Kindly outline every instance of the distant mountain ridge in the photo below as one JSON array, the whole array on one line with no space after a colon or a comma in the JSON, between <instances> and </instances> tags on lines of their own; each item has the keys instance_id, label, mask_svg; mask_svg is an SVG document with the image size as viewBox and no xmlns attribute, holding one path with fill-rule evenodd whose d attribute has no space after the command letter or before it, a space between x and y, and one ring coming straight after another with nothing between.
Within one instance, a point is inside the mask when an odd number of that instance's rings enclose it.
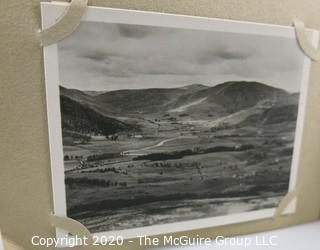
<instances>
[{"instance_id":1,"label":"distant mountain ridge","mask_svg":"<svg viewBox=\"0 0 320 250\"><path fill-rule=\"evenodd\" d=\"M81 116L81 122L90 126L95 127L94 131L106 134L134 130L135 126L129 120L145 115L149 117L160 117L166 114L170 114L173 116L183 115L190 118L204 120L210 116L210 119L216 119L229 116L241 112L237 117L242 117L243 122L251 122L261 115L260 119L271 119L272 114L277 114L278 118L275 120L281 120L281 116L286 116L286 109L289 113L285 119L295 119L297 111L299 95L291 94L282 89L277 88L258 82L239 81L237 82L227 82L211 87L199 84L194 84L177 88L159 88L139 89L119 90L104 92L90 92L60 87L62 114L70 124L74 124L70 129L76 129L75 125L79 120L79 113L70 111L74 109L87 114L91 112L100 125L98 127L94 124L90 115ZM124 120L121 118L128 117ZM255 115L252 119L251 115ZM266 111L270 109L269 113Z\"/></svg>"},{"instance_id":2,"label":"distant mountain ridge","mask_svg":"<svg viewBox=\"0 0 320 250\"><path fill-rule=\"evenodd\" d=\"M255 105L260 101L264 99L278 99L288 95L287 91L256 82L249 82L243 81L241 82L228 82L217 85L213 87L204 86L199 84L186 86L179 88L160 88L138 89L120 90L110 91L105 93L92 96L78 90L73 90L61 88L62 95L66 95L72 99L79 101L83 101L99 108L101 112L107 111L112 114L126 114L131 112L146 113L163 112L205 98L208 100L200 105L206 110L209 107L216 109L221 109L222 113L229 114Z\"/></svg>"}]
</instances>

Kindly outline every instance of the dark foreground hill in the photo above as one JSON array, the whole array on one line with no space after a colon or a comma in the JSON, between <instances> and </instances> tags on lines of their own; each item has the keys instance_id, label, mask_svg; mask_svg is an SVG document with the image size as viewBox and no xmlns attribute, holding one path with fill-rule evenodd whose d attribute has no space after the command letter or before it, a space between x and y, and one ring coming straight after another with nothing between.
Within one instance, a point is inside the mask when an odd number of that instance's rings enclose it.
<instances>
[{"instance_id":1,"label":"dark foreground hill","mask_svg":"<svg viewBox=\"0 0 320 250\"><path fill-rule=\"evenodd\" d=\"M80 134L84 135L91 134L101 134L106 136L112 134L122 131L126 131L135 129L133 126L120 121L113 118L108 117L97 112L91 108L69 98L65 96L61 96L60 99L61 104L62 122L62 126L63 132L69 131L68 132L69 135L75 135L79 136Z\"/></svg>"}]
</instances>

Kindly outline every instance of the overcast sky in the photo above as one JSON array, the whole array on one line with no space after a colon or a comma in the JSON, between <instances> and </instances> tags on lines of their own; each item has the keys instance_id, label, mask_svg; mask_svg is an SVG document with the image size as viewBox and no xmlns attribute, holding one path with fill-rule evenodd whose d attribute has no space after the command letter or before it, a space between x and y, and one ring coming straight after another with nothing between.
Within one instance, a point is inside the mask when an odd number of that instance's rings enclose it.
<instances>
[{"instance_id":1,"label":"overcast sky","mask_svg":"<svg viewBox=\"0 0 320 250\"><path fill-rule=\"evenodd\" d=\"M93 90L106 91L119 89L148 88L160 87L165 88L178 87L193 84L201 84L212 86L226 81L249 80L257 81L293 92L299 91L302 71L302 54L294 39L208 31L201 31L145 26L101 23L83 22L75 33L59 44L59 60L61 85L70 88L85 90Z\"/></svg>"}]
</instances>

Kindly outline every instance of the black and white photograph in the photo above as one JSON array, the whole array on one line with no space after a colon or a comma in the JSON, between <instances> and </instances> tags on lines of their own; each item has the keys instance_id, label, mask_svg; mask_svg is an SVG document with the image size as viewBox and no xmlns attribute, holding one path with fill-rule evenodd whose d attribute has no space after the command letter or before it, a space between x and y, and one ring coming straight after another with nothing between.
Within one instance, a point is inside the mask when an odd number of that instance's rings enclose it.
<instances>
[{"instance_id":1,"label":"black and white photograph","mask_svg":"<svg viewBox=\"0 0 320 250\"><path fill-rule=\"evenodd\" d=\"M60 128L65 191L66 216L79 221L93 233L127 230L190 221L194 221L276 208L289 189L293 176L293 167L298 159L300 135L302 128L305 99L301 90L305 88L309 67L309 61L300 50L292 28L261 25L261 29L275 30L274 34L265 32L251 32L259 29L259 24L235 23L226 20L222 21L226 29L215 28L214 19L211 20L212 29L190 27L186 25L166 26L151 20L144 23L126 22L103 22L84 20L76 31L56 45L59 95L55 105L60 111ZM197 21L200 27L207 19ZM251 31L246 33L247 25Z\"/></svg>"}]
</instances>

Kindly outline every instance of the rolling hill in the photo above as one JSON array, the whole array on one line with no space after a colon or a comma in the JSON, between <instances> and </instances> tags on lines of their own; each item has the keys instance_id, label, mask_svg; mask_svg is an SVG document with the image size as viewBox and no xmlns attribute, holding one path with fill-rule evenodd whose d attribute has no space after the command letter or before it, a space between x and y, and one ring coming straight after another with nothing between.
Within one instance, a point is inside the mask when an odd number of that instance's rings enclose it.
<instances>
[{"instance_id":1,"label":"rolling hill","mask_svg":"<svg viewBox=\"0 0 320 250\"><path fill-rule=\"evenodd\" d=\"M94 93L61 87L60 89L62 113L63 113L63 126L69 130L87 132L92 130L96 133L100 133L105 135L137 129L133 124L134 119L154 119L165 116L176 117L180 119L203 120L211 120L208 126L216 126L222 123L231 125L242 124L251 124L271 123L295 120L297 116L298 100L299 94L291 94L281 89L272 87L261 83L255 82L240 81L236 82L227 82L211 87L199 84L190 85L179 88L160 88L119 90L106 92L94 92Z\"/></svg>"},{"instance_id":2,"label":"rolling hill","mask_svg":"<svg viewBox=\"0 0 320 250\"><path fill-rule=\"evenodd\" d=\"M227 82L211 87L195 84L178 88L161 88L139 89L119 90L106 92L101 94L95 93L95 95L90 95L78 90L72 90L61 87L61 95L66 96L81 103L85 103L103 112L118 114L136 113L157 113L166 112L204 99L206 100L197 105L193 105L205 110L209 107L216 109L221 109L221 112L229 114L251 107L255 105L262 100L269 99L276 100L285 97L289 95L286 91L263 84L262 83L241 81L242 82Z\"/></svg>"},{"instance_id":3,"label":"rolling hill","mask_svg":"<svg viewBox=\"0 0 320 250\"><path fill-rule=\"evenodd\" d=\"M62 128L64 135L67 135L71 137L75 137L79 138L84 137L91 134L98 135L98 134L107 136L108 135L123 131L128 131L137 130L138 128L132 125L123 122L113 118L111 118L97 112L88 106L86 106L70 98L65 96L61 96L60 99L62 118Z\"/></svg>"}]
</instances>

